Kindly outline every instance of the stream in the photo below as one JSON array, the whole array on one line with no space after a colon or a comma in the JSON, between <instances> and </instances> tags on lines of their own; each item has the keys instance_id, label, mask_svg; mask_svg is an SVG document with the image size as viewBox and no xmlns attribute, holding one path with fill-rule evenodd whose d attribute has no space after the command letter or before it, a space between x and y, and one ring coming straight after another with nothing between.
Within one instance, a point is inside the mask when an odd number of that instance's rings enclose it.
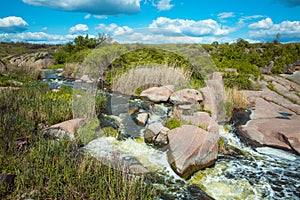
<instances>
[{"instance_id":1,"label":"stream","mask_svg":"<svg viewBox=\"0 0 300 200\"><path fill-rule=\"evenodd\" d=\"M135 158L145 167L150 171L154 180L153 183L161 192L159 199L202 199L203 191L216 200L234 200L243 199L250 200L271 199L280 200L284 199L296 200L300 199L300 156L295 155L282 150L266 147L254 148L247 146L241 142L232 129L225 128L220 125L220 135L224 137L227 144L240 150L242 153L235 155L227 155L219 154L216 163L211 167L199 171L192 176L189 180L185 180L176 175L169 165L167 159L167 152L159 149L156 149L144 143L143 137L128 137L122 140L118 140L112 137L101 137L90 142L86 147L94 152L101 151L101 144L104 142L109 143L119 150ZM72 82L55 76L61 72L56 71L50 75L45 77L44 81L49 82L51 89L56 88L60 85L66 85L73 86ZM117 114L123 124L130 122L131 118L125 117L123 112ZM159 112L167 114L169 108L162 104L158 104ZM149 121L158 121L164 117L160 114L156 114ZM143 131L142 126L134 131L138 133ZM57 84L53 84L53 80L57 80ZM113 105L117 105L115 100ZM133 127L131 122L129 127ZM121 111L117 107L116 110ZM118 106L125 106L121 104Z\"/></svg>"}]
</instances>

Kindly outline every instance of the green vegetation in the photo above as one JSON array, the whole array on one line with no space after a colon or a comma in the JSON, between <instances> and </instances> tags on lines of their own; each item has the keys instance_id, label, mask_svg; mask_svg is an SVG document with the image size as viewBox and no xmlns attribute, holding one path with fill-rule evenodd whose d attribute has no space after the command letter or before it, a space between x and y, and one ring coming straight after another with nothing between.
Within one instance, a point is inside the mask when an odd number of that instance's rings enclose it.
<instances>
[{"instance_id":1,"label":"green vegetation","mask_svg":"<svg viewBox=\"0 0 300 200\"><path fill-rule=\"evenodd\" d=\"M274 67L272 70L273 73L281 73L285 72L285 66L288 66L300 60L300 44L298 43L282 44L278 43L252 44L242 39L238 39L236 43L230 44L226 43L222 44L214 43L210 45L204 45L204 47L209 53L212 57L219 70L225 72L224 80L226 86L230 87L234 86L239 88L237 89L253 89L253 85L249 79L257 80L261 78L260 72L260 68L265 67L270 61L274 61ZM237 74L227 71L228 68L232 68L237 70Z\"/></svg>"},{"instance_id":2,"label":"green vegetation","mask_svg":"<svg viewBox=\"0 0 300 200\"><path fill-rule=\"evenodd\" d=\"M17 175L13 185L4 184L0 183L0 199L22 199L26 198L41 199L153 199L155 194L154 190L142 177L128 176L123 172L113 170L87 155L82 155L78 153L78 143L61 140L59 141L45 139L42 135L43 127L52 125L72 118L71 100L72 98L72 89L68 87L62 87L60 91L55 93L50 91L48 84L40 81L30 81L21 86L19 90L10 90L0 93L0 173L8 173ZM99 121L93 120L82 128L89 133L93 132L99 124ZM83 142L87 142L89 137L83 137Z\"/></svg>"},{"instance_id":3,"label":"green vegetation","mask_svg":"<svg viewBox=\"0 0 300 200\"><path fill-rule=\"evenodd\" d=\"M167 122L167 128L172 129L174 129L180 127L182 125L182 121L174 118L170 118Z\"/></svg>"},{"instance_id":4,"label":"green vegetation","mask_svg":"<svg viewBox=\"0 0 300 200\"><path fill-rule=\"evenodd\" d=\"M143 177L138 178L134 176L130 177L124 172L114 170L109 167L102 165L100 161L94 159L87 155L82 155L75 152L76 144L66 141L61 141L47 140L41 137L37 137L35 142L31 146L29 150L24 154L21 160L11 160L14 167L14 172L17 176L15 182L16 187L11 191L6 191L0 195L1 199L22 199L26 198L37 199L122 199L152 199L155 195L153 188L146 183Z\"/></svg>"}]
</instances>

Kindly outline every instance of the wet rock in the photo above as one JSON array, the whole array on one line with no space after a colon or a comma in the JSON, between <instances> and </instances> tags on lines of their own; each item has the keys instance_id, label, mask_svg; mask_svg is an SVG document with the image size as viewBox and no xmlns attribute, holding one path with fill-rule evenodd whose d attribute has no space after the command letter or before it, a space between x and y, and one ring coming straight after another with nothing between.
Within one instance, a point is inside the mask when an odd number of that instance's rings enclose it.
<instances>
[{"instance_id":1,"label":"wet rock","mask_svg":"<svg viewBox=\"0 0 300 200\"><path fill-rule=\"evenodd\" d=\"M80 150L82 150L82 152L86 152L88 153L99 160L104 164L117 170L122 171L129 173L140 174L144 174L149 172L139 161L132 157L128 154L124 152L122 152L114 142L114 141L104 137L97 139L90 142Z\"/></svg>"},{"instance_id":2,"label":"wet rock","mask_svg":"<svg viewBox=\"0 0 300 200\"><path fill-rule=\"evenodd\" d=\"M194 89L183 89L173 93L170 98L170 101L174 104L176 105L181 104L188 104L199 103L203 101L203 99L202 94L198 91Z\"/></svg>"},{"instance_id":3,"label":"wet rock","mask_svg":"<svg viewBox=\"0 0 300 200\"><path fill-rule=\"evenodd\" d=\"M146 99L152 101L156 103L163 102L167 102L170 97L172 94L174 90L174 86L172 85L165 85L167 86L156 87L152 87L141 92L140 96L142 99Z\"/></svg>"},{"instance_id":4,"label":"wet rock","mask_svg":"<svg viewBox=\"0 0 300 200\"><path fill-rule=\"evenodd\" d=\"M48 128L44 131L44 135L45 137L58 138L62 138L66 137L72 139L76 138L75 137L75 133L84 122L85 120L82 118L78 118L70 120L57 124L53 125Z\"/></svg>"},{"instance_id":5,"label":"wet rock","mask_svg":"<svg viewBox=\"0 0 300 200\"><path fill-rule=\"evenodd\" d=\"M218 144L219 134L213 134L206 131L195 126L191 125L184 125L180 127L173 129L168 132L169 147L168 156L168 161L175 172L180 176L184 178L188 178L195 172L199 170L212 165L216 161L218 152Z\"/></svg>"},{"instance_id":6,"label":"wet rock","mask_svg":"<svg viewBox=\"0 0 300 200\"><path fill-rule=\"evenodd\" d=\"M91 78L87 75L84 75L79 79L84 82L89 83L93 82L93 79Z\"/></svg>"},{"instance_id":7,"label":"wet rock","mask_svg":"<svg viewBox=\"0 0 300 200\"><path fill-rule=\"evenodd\" d=\"M161 147L163 147L168 144L168 140L167 133L169 130L168 128L164 127L162 123L160 122L156 122L151 124L147 127L147 128L144 133L144 138L146 143L154 144L156 146L160 148Z\"/></svg>"}]
</instances>

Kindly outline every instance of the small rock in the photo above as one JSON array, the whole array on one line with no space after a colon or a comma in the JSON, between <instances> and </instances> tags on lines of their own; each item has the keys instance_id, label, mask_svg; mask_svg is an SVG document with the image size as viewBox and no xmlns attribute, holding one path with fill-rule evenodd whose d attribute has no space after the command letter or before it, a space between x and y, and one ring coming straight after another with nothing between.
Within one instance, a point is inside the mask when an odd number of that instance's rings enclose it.
<instances>
[{"instance_id":1,"label":"small rock","mask_svg":"<svg viewBox=\"0 0 300 200\"><path fill-rule=\"evenodd\" d=\"M146 124L149 117L149 114L147 113L139 113L138 115L137 113L136 119L138 123L139 124L144 126Z\"/></svg>"},{"instance_id":2,"label":"small rock","mask_svg":"<svg viewBox=\"0 0 300 200\"><path fill-rule=\"evenodd\" d=\"M53 125L48 128L44 131L44 136L49 137L49 136L55 138L62 138L67 137L71 139L74 139L75 137L75 133L83 122L86 121L82 118L77 118L75 119L70 120L57 124Z\"/></svg>"},{"instance_id":3,"label":"small rock","mask_svg":"<svg viewBox=\"0 0 300 200\"><path fill-rule=\"evenodd\" d=\"M6 182L8 184L13 184L14 182L14 178L15 180L16 175L12 174L0 174L0 181Z\"/></svg>"}]
</instances>

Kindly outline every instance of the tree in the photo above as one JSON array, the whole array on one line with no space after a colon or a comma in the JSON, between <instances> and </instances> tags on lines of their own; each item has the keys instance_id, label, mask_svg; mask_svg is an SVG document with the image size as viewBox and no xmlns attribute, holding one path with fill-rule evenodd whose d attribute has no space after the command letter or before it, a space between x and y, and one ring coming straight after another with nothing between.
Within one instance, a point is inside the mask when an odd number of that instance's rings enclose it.
<instances>
[{"instance_id":1,"label":"tree","mask_svg":"<svg viewBox=\"0 0 300 200\"><path fill-rule=\"evenodd\" d=\"M280 37L281 37L280 33L277 33L276 37L273 42L275 44L279 44Z\"/></svg>"}]
</instances>

